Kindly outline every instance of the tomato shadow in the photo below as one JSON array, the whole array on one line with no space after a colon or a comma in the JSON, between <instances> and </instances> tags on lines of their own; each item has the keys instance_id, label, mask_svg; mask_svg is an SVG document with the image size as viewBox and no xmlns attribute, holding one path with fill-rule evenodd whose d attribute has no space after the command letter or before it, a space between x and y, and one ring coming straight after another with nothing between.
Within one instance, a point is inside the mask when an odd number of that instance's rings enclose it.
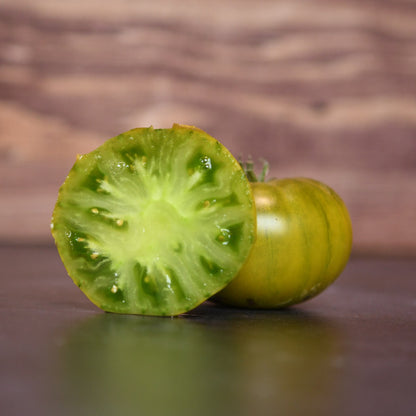
<instances>
[{"instance_id":1,"label":"tomato shadow","mask_svg":"<svg viewBox=\"0 0 416 416\"><path fill-rule=\"evenodd\" d=\"M279 309L257 309L241 308L232 306L228 306L220 303L208 300L193 310L179 316L180 318L198 321L217 325L223 323L232 323L242 321L248 322L255 321L282 322L286 321L295 322L300 321L312 323L329 325L330 320L326 317L315 312L298 305Z\"/></svg>"},{"instance_id":2,"label":"tomato shadow","mask_svg":"<svg viewBox=\"0 0 416 416\"><path fill-rule=\"evenodd\" d=\"M153 415L166 414L195 415L230 414L249 415L258 410L267 414L276 414L272 408L291 413L301 412L324 406L334 412L337 405L336 383L338 360L342 350L342 341L336 327L323 318L297 308L278 311L251 311L226 307L206 302L193 311L175 318L120 315L101 313L78 322L65 333L60 359L60 370L58 392L61 414L86 414L144 414Z\"/></svg>"}]
</instances>

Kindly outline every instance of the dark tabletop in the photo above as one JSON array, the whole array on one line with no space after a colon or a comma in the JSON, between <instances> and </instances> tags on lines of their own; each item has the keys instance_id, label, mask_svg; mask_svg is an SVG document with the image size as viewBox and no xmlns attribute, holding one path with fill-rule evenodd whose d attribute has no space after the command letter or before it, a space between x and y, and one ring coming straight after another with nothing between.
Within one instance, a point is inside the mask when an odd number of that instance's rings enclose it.
<instances>
[{"instance_id":1,"label":"dark tabletop","mask_svg":"<svg viewBox=\"0 0 416 416\"><path fill-rule=\"evenodd\" d=\"M51 247L4 247L0 248L2 272L0 296L0 415L181 415L361 415L412 416L416 414L416 260L352 259L339 279L321 295L305 303L284 311L252 311L220 307L208 302L191 312L176 318L164 318L114 315L102 312L90 303L68 277L55 249Z\"/></svg>"}]
</instances>

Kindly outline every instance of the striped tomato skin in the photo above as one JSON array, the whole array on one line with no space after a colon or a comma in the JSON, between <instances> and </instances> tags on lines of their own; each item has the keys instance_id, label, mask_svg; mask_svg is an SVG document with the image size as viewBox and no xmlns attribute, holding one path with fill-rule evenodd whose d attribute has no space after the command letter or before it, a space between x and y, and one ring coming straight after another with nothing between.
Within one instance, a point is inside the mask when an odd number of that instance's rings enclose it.
<instances>
[{"instance_id":1,"label":"striped tomato skin","mask_svg":"<svg viewBox=\"0 0 416 416\"><path fill-rule=\"evenodd\" d=\"M316 296L326 288L341 274L350 256L352 244L352 225L348 211L344 203L337 193L325 184L309 178L289 178L265 182L252 182L257 215L257 239L246 262L237 277L215 297L222 303L241 307L258 308L280 308L299 303Z\"/></svg>"}]
</instances>

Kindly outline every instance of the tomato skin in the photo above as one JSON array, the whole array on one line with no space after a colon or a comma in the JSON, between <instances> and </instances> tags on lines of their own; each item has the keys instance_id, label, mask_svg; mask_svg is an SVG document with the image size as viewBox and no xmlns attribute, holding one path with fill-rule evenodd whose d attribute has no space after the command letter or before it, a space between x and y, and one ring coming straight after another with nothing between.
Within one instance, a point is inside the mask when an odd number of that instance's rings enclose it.
<instances>
[{"instance_id":1,"label":"tomato skin","mask_svg":"<svg viewBox=\"0 0 416 416\"><path fill-rule=\"evenodd\" d=\"M350 255L352 243L352 230L351 221L346 207L342 200L331 188L320 182L306 178L290 178L265 182L253 182L252 186L257 214L257 239L245 263L236 278L216 296L216 300L228 305L252 308L279 308L299 303L317 295L333 282L340 274L344 268Z\"/></svg>"}]
</instances>

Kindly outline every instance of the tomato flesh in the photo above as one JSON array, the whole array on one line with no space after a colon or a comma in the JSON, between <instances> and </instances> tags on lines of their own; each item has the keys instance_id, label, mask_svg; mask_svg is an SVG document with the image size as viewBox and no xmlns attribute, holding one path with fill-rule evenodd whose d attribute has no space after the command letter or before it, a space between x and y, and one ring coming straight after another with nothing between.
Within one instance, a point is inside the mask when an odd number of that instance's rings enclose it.
<instances>
[{"instance_id":1,"label":"tomato flesh","mask_svg":"<svg viewBox=\"0 0 416 416\"><path fill-rule=\"evenodd\" d=\"M223 288L236 274L246 259L255 238L256 217L251 188L239 164L222 144L201 130L187 126L174 125L171 129L134 129L109 140L94 151L78 158L61 188L52 218L52 232L60 255L69 275L93 303L108 312L152 315L176 315L190 310Z\"/></svg>"},{"instance_id":2,"label":"tomato flesh","mask_svg":"<svg viewBox=\"0 0 416 416\"><path fill-rule=\"evenodd\" d=\"M226 288L216 295L215 299L229 305L253 308L279 308L299 303L315 296L332 283L340 274L344 268L350 255L352 242L352 231L350 218L346 207L342 200L331 188L320 182L305 178L291 178L252 183L257 213L257 239L245 264L237 276Z\"/></svg>"}]
</instances>

